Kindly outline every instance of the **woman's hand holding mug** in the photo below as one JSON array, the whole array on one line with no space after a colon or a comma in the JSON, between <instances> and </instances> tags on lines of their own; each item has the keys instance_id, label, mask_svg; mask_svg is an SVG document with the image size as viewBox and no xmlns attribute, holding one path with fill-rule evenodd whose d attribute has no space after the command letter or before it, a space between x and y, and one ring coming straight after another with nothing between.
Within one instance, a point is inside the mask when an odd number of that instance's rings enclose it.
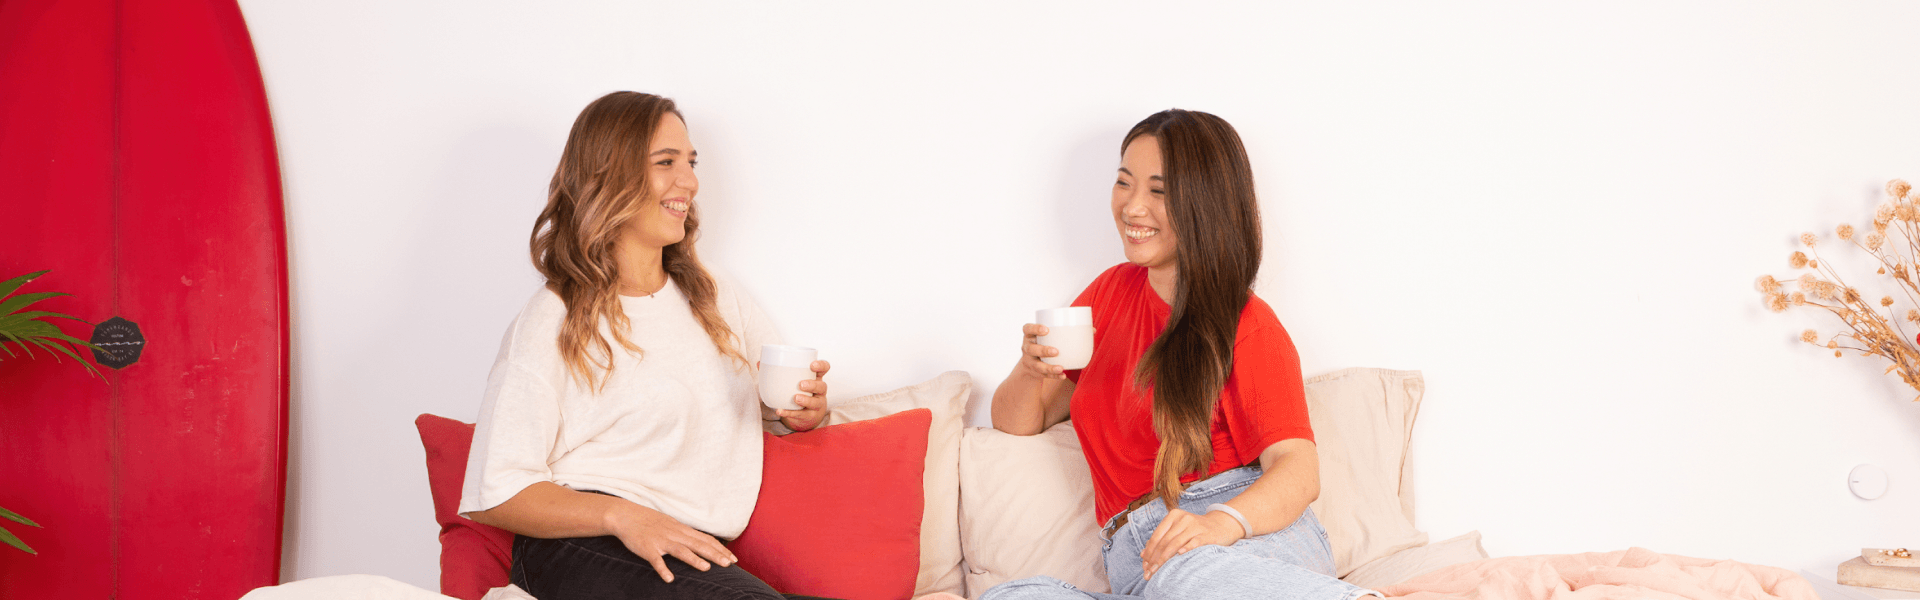
<instances>
[{"instance_id":1,"label":"woman's hand holding mug","mask_svg":"<svg viewBox=\"0 0 1920 600\"><path fill-rule=\"evenodd\" d=\"M828 387L822 379L831 367L827 361L817 360L817 351L811 348L768 344L762 347L760 364L759 391L763 403L774 410L788 428L796 432L810 430L823 423L828 410L826 396Z\"/></svg>"},{"instance_id":2,"label":"woman's hand holding mug","mask_svg":"<svg viewBox=\"0 0 1920 600\"><path fill-rule=\"evenodd\" d=\"M1024 325L1025 340L1022 363L1032 372L1045 378L1066 379L1065 371L1085 368L1090 361L1093 349L1094 330L1091 307L1065 307L1037 311L1036 323Z\"/></svg>"},{"instance_id":3,"label":"woman's hand holding mug","mask_svg":"<svg viewBox=\"0 0 1920 600\"><path fill-rule=\"evenodd\" d=\"M797 410L776 409L775 412L791 430L796 432L809 431L823 424L828 412L827 390L828 386L823 379L831 365L825 360L815 360L808 366L815 375L814 379L800 381L797 385L798 390L803 393L793 396L793 402L801 408Z\"/></svg>"},{"instance_id":4,"label":"woman's hand holding mug","mask_svg":"<svg viewBox=\"0 0 1920 600\"><path fill-rule=\"evenodd\" d=\"M1059 349L1039 344L1038 337L1047 335L1049 331L1047 327L1039 324L1030 323L1023 326L1024 340L1022 346L1023 357L1020 362L1023 368L1035 376L1048 379L1066 380L1065 367L1046 363L1044 359L1059 355Z\"/></svg>"}]
</instances>

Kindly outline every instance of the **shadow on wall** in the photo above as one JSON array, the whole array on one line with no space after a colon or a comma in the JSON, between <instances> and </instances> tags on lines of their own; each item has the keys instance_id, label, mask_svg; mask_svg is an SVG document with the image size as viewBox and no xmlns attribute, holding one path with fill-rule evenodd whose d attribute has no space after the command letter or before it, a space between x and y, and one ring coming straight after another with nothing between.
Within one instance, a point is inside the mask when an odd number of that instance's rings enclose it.
<instances>
[{"instance_id":1,"label":"shadow on wall","mask_svg":"<svg viewBox=\"0 0 1920 600\"><path fill-rule=\"evenodd\" d=\"M1032 307L1021 307L1022 320L1009 322L1005 327L983 334L995 340L1005 339L1005 344L993 346L1007 361L991 363L985 370L971 369L973 384L965 413L968 426L988 426L992 393L1014 365L1018 350L1019 324L1032 321L1033 310L1069 304L1100 272L1124 259L1110 209L1111 191L1120 154L1119 145L1131 123L1114 123L1083 133L1056 162L1058 175L1046 206L1035 206L1030 216L1038 222L1032 233L1043 238L1030 245L1032 254L1020 257L1040 265L1058 265L1040 270L1058 274L1062 281L1044 283L1046 289L1030 291L1046 297ZM955 299L964 306L1004 306L1007 294L1025 294L995 287L983 287L966 291ZM913 368L927 373L953 368L943 357L929 355Z\"/></svg>"},{"instance_id":2,"label":"shadow on wall","mask_svg":"<svg viewBox=\"0 0 1920 600\"><path fill-rule=\"evenodd\" d=\"M1879 382L1878 387L1885 389L1883 404L1896 415L1903 415L1901 420L1911 432L1913 437L1920 438L1920 412L1915 412L1914 407L1920 404L1916 399L1920 392L1904 382L1897 373L1882 373L1890 362L1877 357L1861 357L1850 354L1843 358L1859 363L1860 376L1873 378ZM1804 347L1805 343L1795 339L1792 344ZM1816 357L1834 360L1823 354Z\"/></svg>"},{"instance_id":3,"label":"shadow on wall","mask_svg":"<svg viewBox=\"0 0 1920 600\"><path fill-rule=\"evenodd\" d=\"M1120 144L1131 124L1117 123L1089 134L1074 143L1063 161L1053 214L1058 230L1054 237L1058 242L1059 259L1068 271L1080 276L1072 285L1074 296L1102 271L1124 259L1111 211L1111 192L1121 153ZM1061 306L1072 300L1073 295L1061 299Z\"/></svg>"},{"instance_id":4,"label":"shadow on wall","mask_svg":"<svg viewBox=\"0 0 1920 600\"><path fill-rule=\"evenodd\" d=\"M295 560L304 544L299 532L328 516L306 514L303 467L338 459L343 450L362 456L416 457L419 451L410 418L424 411L472 421L500 338L513 316L540 282L527 257L527 239L540 209L559 148L527 129L504 126L473 131L451 142L445 163L421 197L358 217L370 222L385 220L394 226L376 230L397 232L408 239L362 241L392 251L369 269L367 280L393 289L355 289L352 293L369 295L349 329L327 333L329 338L366 340L339 371L358 374L353 384L332 389L330 398L302 396L301 369L295 369L295 393L290 417L294 423L324 421L316 407L351 405L366 413L365 426L353 432L292 427L289 443L289 468L282 578L301 572ZM400 458L414 483L366 491L368 505L422 504L402 514L408 517L432 514L423 486L425 472L416 459ZM419 373L470 373L453 381L421 377ZM350 450L338 445L348 438L358 438ZM302 294L294 294L297 317Z\"/></svg>"},{"instance_id":5,"label":"shadow on wall","mask_svg":"<svg viewBox=\"0 0 1920 600\"><path fill-rule=\"evenodd\" d=\"M432 178L432 187L400 219L411 238L395 245L401 251L391 258L391 266L405 284L393 298L394 308L378 331L414 331L426 338L479 344L479 352L432 352L441 360L457 361L446 373L488 369L500 338L511 318L540 283L528 255L528 242L534 221L545 205L547 186L560 151L550 139L525 128L501 125L471 131L452 141L440 174ZM484 379L467 382L449 382L456 391L468 383L476 393L483 387ZM450 304L462 304L458 318L436 319L430 315L450 315ZM469 404L477 403L478 395L461 398ZM374 371L384 367L368 365Z\"/></svg>"}]
</instances>

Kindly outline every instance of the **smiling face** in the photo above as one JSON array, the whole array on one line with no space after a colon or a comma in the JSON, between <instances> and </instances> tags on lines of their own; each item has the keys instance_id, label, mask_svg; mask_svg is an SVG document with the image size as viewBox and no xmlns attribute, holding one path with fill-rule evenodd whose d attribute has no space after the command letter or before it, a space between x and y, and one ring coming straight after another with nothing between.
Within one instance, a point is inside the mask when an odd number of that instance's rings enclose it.
<instances>
[{"instance_id":1,"label":"smiling face","mask_svg":"<svg viewBox=\"0 0 1920 600\"><path fill-rule=\"evenodd\" d=\"M1177 239L1166 209L1166 192L1161 151L1157 138L1143 134L1130 142L1123 153L1123 159L1112 193L1112 210L1127 259L1134 264L1146 267L1151 271L1171 272L1175 265Z\"/></svg>"},{"instance_id":2,"label":"smiling face","mask_svg":"<svg viewBox=\"0 0 1920 600\"><path fill-rule=\"evenodd\" d=\"M624 226L621 241L651 248L662 248L682 241L686 235L686 220L699 186L694 170L697 158L684 123L678 115L669 113L662 116L656 128L645 158L647 186L646 194L634 216Z\"/></svg>"}]
</instances>

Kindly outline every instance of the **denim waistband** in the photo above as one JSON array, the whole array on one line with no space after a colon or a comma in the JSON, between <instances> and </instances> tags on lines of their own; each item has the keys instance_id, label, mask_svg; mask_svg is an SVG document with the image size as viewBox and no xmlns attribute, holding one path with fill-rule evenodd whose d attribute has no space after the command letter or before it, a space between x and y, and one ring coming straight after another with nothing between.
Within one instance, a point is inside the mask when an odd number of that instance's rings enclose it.
<instances>
[{"instance_id":1,"label":"denim waistband","mask_svg":"<svg viewBox=\"0 0 1920 600\"><path fill-rule=\"evenodd\" d=\"M1263 472L1258 465L1249 465L1217 473L1207 478L1189 484L1183 489L1176 503L1182 506L1190 506L1205 500L1205 505L1219 501L1208 496L1222 495L1228 498L1237 495L1240 490L1249 486L1260 477ZM1107 520L1102 527L1102 537L1110 539L1114 531L1124 524L1132 513L1155 502L1146 502L1118 512Z\"/></svg>"}]
</instances>

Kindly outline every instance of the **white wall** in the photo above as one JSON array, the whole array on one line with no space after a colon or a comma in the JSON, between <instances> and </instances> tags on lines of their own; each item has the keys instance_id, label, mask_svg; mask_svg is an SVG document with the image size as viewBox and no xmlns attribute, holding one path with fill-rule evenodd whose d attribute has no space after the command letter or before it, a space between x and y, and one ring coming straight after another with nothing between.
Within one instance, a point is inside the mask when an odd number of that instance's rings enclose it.
<instances>
[{"instance_id":1,"label":"white wall","mask_svg":"<svg viewBox=\"0 0 1920 600\"><path fill-rule=\"evenodd\" d=\"M1862 546L1913 545L1920 525L1920 405L1872 359L1834 359L1794 341L1804 326L1835 327L1810 313L1768 314L1750 287L1761 272L1785 275L1793 234L1866 219L1887 178L1920 178L1920 53L1911 45L1920 3L1603 2L1547 7L1527 2L1213 6L856 3L396 2L361 0L298 3L243 1L268 84L284 164L294 266L295 378L287 578L374 572L431 588L437 583L435 531L413 417L423 411L472 420L500 333L538 283L526 255L526 238L572 117L593 97L621 88L663 93L681 101L702 156L703 254L757 297L792 341L821 348L837 397L883 391L957 368L975 374L974 423L984 424L985 397L1014 362L1018 327L1034 309L1062 304L1120 255L1105 206L1120 135L1136 120L1169 105L1211 111L1235 123L1251 150L1265 210L1268 253L1258 289L1290 328L1309 374L1357 365L1423 370L1431 382L1414 443L1421 526L1439 539L1478 528L1496 555L1612 550L1630 546L1800 568L1834 564ZM1891 471L1892 492L1874 503L1850 497L1843 478L1863 461Z\"/></svg>"}]
</instances>

